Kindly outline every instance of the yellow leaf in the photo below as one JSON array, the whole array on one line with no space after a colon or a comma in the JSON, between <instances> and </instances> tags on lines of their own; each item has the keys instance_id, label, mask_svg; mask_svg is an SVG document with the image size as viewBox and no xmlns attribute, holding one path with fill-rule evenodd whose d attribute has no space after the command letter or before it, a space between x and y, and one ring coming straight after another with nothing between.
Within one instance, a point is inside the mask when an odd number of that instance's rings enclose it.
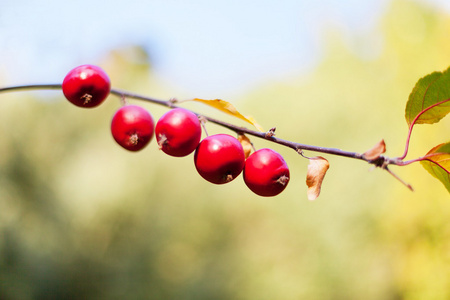
<instances>
[{"instance_id":1,"label":"yellow leaf","mask_svg":"<svg viewBox=\"0 0 450 300\"><path fill-rule=\"evenodd\" d=\"M236 117L249 123L253 125L258 130L262 132L264 132L264 131L260 125L250 116L245 116L240 113L232 104L224 100L220 99L208 100L196 98L195 98L191 100L194 101L202 103L217 109L221 111Z\"/></svg>"},{"instance_id":2,"label":"yellow leaf","mask_svg":"<svg viewBox=\"0 0 450 300\"><path fill-rule=\"evenodd\" d=\"M308 187L307 195L309 200L315 200L319 195L321 190L321 186L326 173L329 168L329 163L324 157L316 156L318 157L313 157L309 159L309 163L308 167L306 183Z\"/></svg>"},{"instance_id":3,"label":"yellow leaf","mask_svg":"<svg viewBox=\"0 0 450 300\"><path fill-rule=\"evenodd\" d=\"M450 141L439 145L431 149L423 159L421 162L422 166L433 176L442 182L450 194Z\"/></svg>"},{"instance_id":4,"label":"yellow leaf","mask_svg":"<svg viewBox=\"0 0 450 300\"><path fill-rule=\"evenodd\" d=\"M253 146L249 138L243 134L239 134L238 137L238 139L242 146L244 150L245 158L248 158L250 155L253 149Z\"/></svg>"}]
</instances>

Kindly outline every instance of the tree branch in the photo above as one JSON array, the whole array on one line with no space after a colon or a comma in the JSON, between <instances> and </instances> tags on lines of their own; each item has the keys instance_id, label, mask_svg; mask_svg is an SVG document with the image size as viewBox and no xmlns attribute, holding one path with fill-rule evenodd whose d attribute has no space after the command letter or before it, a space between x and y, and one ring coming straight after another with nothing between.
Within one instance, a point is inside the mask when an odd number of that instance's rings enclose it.
<instances>
[{"instance_id":1,"label":"tree branch","mask_svg":"<svg viewBox=\"0 0 450 300\"><path fill-rule=\"evenodd\" d=\"M240 134L246 134L267 140L290 148L301 154L303 150L311 151L361 160L365 161L378 167L384 167L388 165L404 165L401 158L389 158L384 156L380 156L373 160L366 159L363 154L341 150L341 149L316 146L294 142L278 138L271 134L248 129L248 128L239 126L193 112L197 115L210 122L216 124ZM111 89L111 94L120 97L121 99L126 98L140 100L149 102L167 107L171 109L178 107L175 100L161 100L133 93L123 90L115 89ZM34 90L60 90L63 86L60 84L36 84L34 85L23 85L0 88L0 93L4 92Z\"/></svg>"}]
</instances>

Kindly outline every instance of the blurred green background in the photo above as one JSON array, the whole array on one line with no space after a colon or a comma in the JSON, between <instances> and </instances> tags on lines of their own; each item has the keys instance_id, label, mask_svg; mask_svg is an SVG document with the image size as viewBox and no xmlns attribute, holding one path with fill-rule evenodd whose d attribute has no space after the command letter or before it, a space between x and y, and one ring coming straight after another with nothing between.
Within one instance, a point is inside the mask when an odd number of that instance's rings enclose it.
<instances>
[{"instance_id":1,"label":"blurred green background","mask_svg":"<svg viewBox=\"0 0 450 300\"><path fill-rule=\"evenodd\" d=\"M0 299L450 299L450 198L445 188L419 165L392 169L416 189L412 193L387 173L351 159L327 156L331 166L326 176L320 197L314 202L307 201L305 179L308 162L289 149L252 137L256 148L271 147L284 156L291 170L291 180L286 190L276 198L262 198L250 193L240 177L226 185L217 186L204 181L195 171L192 155L184 158L169 157L157 149L155 141L139 153L130 153L116 145L109 132L110 118L121 102L111 95L101 107L85 111L67 103L60 91L2 93L0 107ZM402 155L407 131L404 109L410 91L419 78L433 71L442 71L450 65L450 15L410 1L392 1L379 27L384 43L380 56L366 58L357 55L342 41L346 38L337 30L327 32L325 57L318 67L303 76L277 82L271 81L236 99L228 99L244 114L250 114L265 128L277 127L277 137L303 143L363 152L384 137L387 145L387 156ZM174 92L159 84L152 71L152 62L144 49L134 45L115 49L96 63L107 71L115 87L159 98L178 97ZM437 144L447 141L450 123L447 118L432 126L416 126L411 143L410 158L421 156ZM198 104L186 104L188 108L241 125L246 125ZM162 107L135 101L150 110L156 120L167 110ZM207 124L209 133L228 132L214 124Z\"/></svg>"}]
</instances>

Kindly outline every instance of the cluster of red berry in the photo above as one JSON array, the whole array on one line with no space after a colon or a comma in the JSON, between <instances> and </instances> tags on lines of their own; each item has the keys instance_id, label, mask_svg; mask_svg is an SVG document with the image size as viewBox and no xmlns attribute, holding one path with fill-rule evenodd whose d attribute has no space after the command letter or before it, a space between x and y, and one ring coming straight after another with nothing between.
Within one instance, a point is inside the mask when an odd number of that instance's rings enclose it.
<instances>
[{"instance_id":1,"label":"cluster of red berry","mask_svg":"<svg viewBox=\"0 0 450 300\"><path fill-rule=\"evenodd\" d=\"M165 153L171 156L180 157L186 156L194 152L194 164L199 174L208 181L215 184L222 184L232 181L243 171L244 183L255 193L261 196L275 196L282 192L286 187L289 181L289 169L283 157L274 150L266 148L258 150L246 158L243 147L237 138L227 134L217 134L209 136L201 140L202 127L198 117L194 112L183 108L174 108L165 113L158 121L155 126L152 115L145 109L140 106L125 104L113 116L111 124L112 135L116 142L124 148L131 151L138 151L144 148L151 140L155 134L159 148ZM70 71L66 76L62 85L64 95L70 102L79 107L90 108L98 106L104 101L111 91L111 85L109 77L101 68L91 65L82 65Z\"/></svg>"}]
</instances>

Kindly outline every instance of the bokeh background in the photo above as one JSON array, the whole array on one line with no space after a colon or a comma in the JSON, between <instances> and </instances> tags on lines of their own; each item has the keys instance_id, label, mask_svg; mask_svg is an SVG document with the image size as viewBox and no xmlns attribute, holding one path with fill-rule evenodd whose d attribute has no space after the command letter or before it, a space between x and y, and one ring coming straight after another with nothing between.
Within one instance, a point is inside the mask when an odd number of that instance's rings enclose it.
<instances>
[{"instance_id":1,"label":"bokeh background","mask_svg":"<svg viewBox=\"0 0 450 300\"><path fill-rule=\"evenodd\" d=\"M85 110L70 105L59 90L0 94L0 299L450 299L450 198L445 188L418 164L392 169L416 189L413 193L385 172L347 158L326 156L331 165L318 200L307 201L305 179L308 161L286 148L253 138L256 148L270 147L283 154L291 170L291 180L286 190L276 198L262 198L250 193L240 177L226 185L216 186L204 181L195 171L192 155L184 158L167 157L152 143L140 153L129 153L114 143L109 131L110 120L121 101L112 96L97 109ZM109 73L113 86L161 99L221 98L233 103L243 114L251 115L266 129L276 126L278 137L303 143L363 152L384 137L388 156L399 156L403 151L407 130L403 112L409 93L417 80L430 72L445 70L450 64L450 2L445 0L323 1L86 1L5 1L0 12L0 85L60 83L70 69L85 62L99 65ZM419 157L436 145L448 141L450 124L448 118L437 124L415 127L409 158ZM186 104L188 108L241 125L245 124L200 105ZM167 109L138 101L158 119ZM209 134L227 131L208 123Z\"/></svg>"}]
</instances>

